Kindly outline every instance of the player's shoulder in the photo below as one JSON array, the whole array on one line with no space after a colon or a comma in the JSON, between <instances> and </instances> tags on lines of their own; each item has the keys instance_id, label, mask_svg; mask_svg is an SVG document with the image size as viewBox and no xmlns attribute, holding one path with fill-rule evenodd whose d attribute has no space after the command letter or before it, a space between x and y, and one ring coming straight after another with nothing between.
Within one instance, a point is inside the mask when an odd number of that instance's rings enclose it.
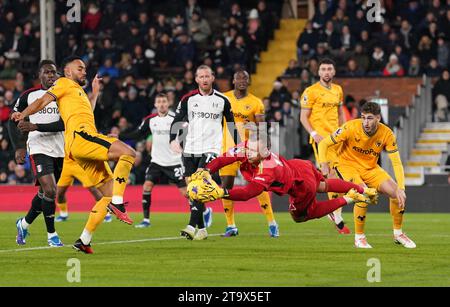
<instances>
[{"instance_id":1,"label":"player's shoulder","mask_svg":"<svg viewBox=\"0 0 450 307\"><path fill-rule=\"evenodd\" d=\"M234 95L234 94L233 90L228 90L230 91L223 92L223 95L227 97L228 99L232 99Z\"/></svg>"},{"instance_id":2,"label":"player's shoulder","mask_svg":"<svg viewBox=\"0 0 450 307\"><path fill-rule=\"evenodd\" d=\"M246 98L249 100L247 101L249 101L256 104L263 104L262 100L258 97L250 93L249 92Z\"/></svg>"},{"instance_id":3,"label":"player's shoulder","mask_svg":"<svg viewBox=\"0 0 450 307\"><path fill-rule=\"evenodd\" d=\"M382 134L387 135L393 135L393 131L390 127L385 124L381 123L379 123L379 129Z\"/></svg>"},{"instance_id":4,"label":"player's shoulder","mask_svg":"<svg viewBox=\"0 0 450 307\"><path fill-rule=\"evenodd\" d=\"M168 116L174 118L176 115L176 113L170 110L168 113Z\"/></svg>"},{"instance_id":5,"label":"player's shoulder","mask_svg":"<svg viewBox=\"0 0 450 307\"><path fill-rule=\"evenodd\" d=\"M68 85L72 83L73 82L69 79L65 77L61 77L59 78L54 82L53 86L57 85L62 86Z\"/></svg>"},{"instance_id":6,"label":"player's shoulder","mask_svg":"<svg viewBox=\"0 0 450 307\"><path fill-rule=\"evenodd\" d=\"M218 97L224 100L224 102L228 102L230 101L229 98L222 93L216 90L214 90L213 95Z\"/></svg>"},{"instance_id":7,"label":"player's shoulder","mask_svg":"<svg viewBox=\"0 0 450 307\"><path fill-rule=\"evenodd\" d=\"M333 83L331 85L333 90L340 91L342 92L343 91L341 86L339 84Z\"/></svg>"},{"instance_id":8,"label":"player's shoulder","mask_svg":"<svg viewBox=\"0 0 450 307\"><path fill-rule=\"evenodd\" d=\"M198 89L194 89L196 90L193 90L187 93L183 96L182 95L181 102L187 102L189 99L190 98L198 94L199 94L199 90Z\"/></svg>"},{"instance_id":9,"label":"player's shoulder","mask_svg":"<svg viewBox=\"0 0 450 307\"><path fill-rule=\"evenodd\" d=\"M143 122L144 121L150 120L158 116L158 113L152 113L143 118Z\"/></svg>"},{"instance_id":10,"label":"player's shoulder","mask_svg":"<svg viewBox=\"0 0 450 307\"><path fill-rule=\"evenodd\" d=\"M353 130L357 129L357 128L362 126L362 120L360 118L356 118L358 119L355 119L345 122L343 126L345 130L346 129Z\"/></svg>"},{"instance_id":11,"label":"player's shoulder","mask_svg":"<svg viewBox=\"0 0 450 307\"><path fill-rule=\"evenodd\" d=\"M27 97L30 93L40 90L42 90L42 86L40 85L36 85L38 86L35 86L24 91L19 95L19 98L23 98Z\"/></svg>"}]
</instances>

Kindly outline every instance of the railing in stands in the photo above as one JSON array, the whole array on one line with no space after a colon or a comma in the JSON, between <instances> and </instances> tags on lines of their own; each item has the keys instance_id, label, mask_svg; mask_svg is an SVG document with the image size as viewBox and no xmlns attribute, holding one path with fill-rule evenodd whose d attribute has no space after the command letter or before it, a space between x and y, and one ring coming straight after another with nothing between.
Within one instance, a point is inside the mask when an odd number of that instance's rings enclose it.
<instances>
[{"instance_id":1,"label":"railing in stands","mask_svg":"<svg viewBox=\"0 0 450 307\"><path fill-rule=\"evenodd\" d=\"M397 143L401 158L404 166L411 154L417 139L418 139L422 130L425 126L427 122L431 122L432 116L431 80L424 75L422 84L417 86L417 93L412 95L412 103L405 108L405 114L400 117L398 123L392 128L397 139ZM382 154L382 165L388 165L388 159L386 154ZM421 171L421 176L423 179L424 173L424 169L422 166ZM392 165L389 169L392 176L393 174Z\"/></svg>"}]
</instances>

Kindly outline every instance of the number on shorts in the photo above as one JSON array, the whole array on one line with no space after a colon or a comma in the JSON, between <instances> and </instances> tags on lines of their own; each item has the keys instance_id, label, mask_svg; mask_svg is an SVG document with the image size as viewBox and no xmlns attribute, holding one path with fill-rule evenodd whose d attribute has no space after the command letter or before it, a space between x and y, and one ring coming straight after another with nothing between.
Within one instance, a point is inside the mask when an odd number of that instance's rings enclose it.
<instances>
[{"instance_id":1,"label":"number on shorts","mask_svg":"<svg viewBox=\"0 0 450 307\"><path fill-rule=\"evenodd\" d=\"M182 180L183 178L184 172L184 168L182 165L181 167L175 168L174 169L174 176L179 179Z\"/></svg>"}]
</instances>

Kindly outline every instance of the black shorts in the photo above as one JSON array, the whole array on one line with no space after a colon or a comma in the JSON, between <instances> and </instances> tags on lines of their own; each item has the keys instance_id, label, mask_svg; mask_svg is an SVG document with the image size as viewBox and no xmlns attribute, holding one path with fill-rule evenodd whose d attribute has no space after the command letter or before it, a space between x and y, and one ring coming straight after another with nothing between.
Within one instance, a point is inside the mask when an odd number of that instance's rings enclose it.
<instances>
[{"instance_id":1,"label":"black shorts","mask_svg":"<svg viewBox=\"0 0 450 307\"><path fill-rule=\"evenodd\" d=\"M200 156L201 155L193 154L189 154L183 153L182 158L183 163L185 170L185 174L184 172L185 177L189 177L194 173L196 172L198 168L202 168L206 167L206 165L218 156L217 154L213 153L209 152L211 153L205 153ZM212 175L213 179L219 184L221 184L220 175L219 177L218 172L213 174Z\"/></svg>"},{"instance_id":2,"label":"black shorts","mask_svg":"<svg viewBox=\"0 0 450 307\"><path fill-rule=\"evenodd\" d=\"M52 157L42 154L35 154L30 156L31 163L34 175L37 179L35 185L39 186L40 184L38 179L43 176L53 174L57 183L62 171L64 158L56 158Z\"/></svg>"},{"instance_id":3,"label":"black shorts","mask_svg":"<svg viewBox=\"0 0 450 307\"><path fill-rule=\"evenodd\" d=\"M145 179L146 181L150 181L154 183L159 183L162 179L167 179L169 183L174 184L179 188L187 186L184 179L184 171L182 165L170 166L162 166L155 163L151 163L146 170Z\"/></svg>"}]
</instances>

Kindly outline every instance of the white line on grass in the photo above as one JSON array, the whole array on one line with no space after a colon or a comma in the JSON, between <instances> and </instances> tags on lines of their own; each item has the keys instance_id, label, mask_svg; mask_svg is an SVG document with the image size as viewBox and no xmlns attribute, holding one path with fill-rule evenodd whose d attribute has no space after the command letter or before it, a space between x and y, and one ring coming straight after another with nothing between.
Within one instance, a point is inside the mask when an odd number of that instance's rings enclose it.
<instances>
[{"instance_id":1,"label":"white line on grass","mask_svg":"<svg viewBox=\"0 0 450 307\"><path fill-rule=\"evenodd\" d=\"M142 239L134 240L112 241L108 241L104 242L94 243L93 246L102 245L123 244L138 243L156 241L162 241L186 239L187 238L179 236L177 237L170 237L154 238ZM12 249L6 250L0 250L0 253L17 252L30 251L39 250L43 250L56 248L58 247L42 246L41 247L23 248ZM208 234L209 237L219 236L223 234ZM72 248L72 245L65 245L62 247L71 248Z\"/></svg>"}]
</instances>

